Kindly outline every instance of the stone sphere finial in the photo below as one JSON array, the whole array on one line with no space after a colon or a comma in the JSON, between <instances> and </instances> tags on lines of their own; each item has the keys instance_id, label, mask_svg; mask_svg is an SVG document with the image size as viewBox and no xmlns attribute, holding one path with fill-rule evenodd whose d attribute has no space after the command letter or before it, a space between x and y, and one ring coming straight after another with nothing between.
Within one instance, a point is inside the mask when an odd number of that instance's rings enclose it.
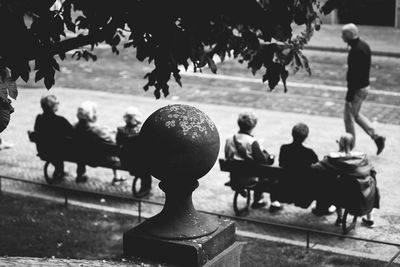
<instances>
[{"instance_id":1,"label":"stone sphere finial","mask_svg":"<svg viewBox=\"0 0 400 267\"><path fill-rule=\"evenodd\" d=\"M167 180L172 183L183 183L189 180L196 180L204 176L213 166L218 156L220 144L220 138L216 126L206 114L198 109L188 105L176 104L174 105L169 105L159 109L149 116L143 125L140 133L144 148L145 157L147 164L147 168L151 175L160 180L165 182Z\"/></svg>"},{"instance_id":2,"label":"stone sphere finial","mask_svg":"<svg viewBox=\"0 0 400 267\"><path fill-rule=\"evenodd\" d=\"M217 230L219 226L218 221L215 217L199 213L195 209L192 202L192 193L199 185L197 180L204 176L214 165L219 153L220 139L216 126L205 113L194 107L180 104L175 104L161 108L150 115L141 128L140 136L143 158L143 166L147 172L161 181L159 187L166 193L164 209L158 214L142 223L140 227L145 232L156 237L166 239L191 239L209 235Z\"/></svg>"}]
</instances>

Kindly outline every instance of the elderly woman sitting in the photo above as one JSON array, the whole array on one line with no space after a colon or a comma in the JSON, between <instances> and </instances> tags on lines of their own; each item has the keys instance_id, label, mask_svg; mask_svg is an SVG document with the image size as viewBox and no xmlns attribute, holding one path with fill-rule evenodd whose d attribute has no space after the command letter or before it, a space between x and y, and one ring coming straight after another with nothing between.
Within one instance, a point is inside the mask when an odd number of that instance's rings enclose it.
<instances>
[{"instance_id":1,"label":"elderly woman sitting","mask_svg":"<svg viewBox=\"0 0 400 267\"><path fill-rule=\"evenodd\" d=\"M257 163L262 163L273 164L274 160L274 157L268 153L254 137L252 132L257 124L258 118L251 112L244 112L239 114L238 120L239 132L226 140L225 151L225 156L227 160L240 160L253 161ZM244 187L258 184L259 178L243 173L235 173L230 173L231 183L234 187ZM252 208L259 208L267 205L263 199L263 193L260 187L255 187L253 199ZM276 212L282 208L279 202L270 194L271 201L272 203L269 208L270 212Z\"/></svg>"},{"instance_id":2,"label":"elderly woman sitting","mask_svg":"<svg viewBox=\"0 0 400 267\"><path fill-rule=\"evenodd\" d=\"M53 175L54 181L60 181L67 175L64 171L64 161L60 155L68 151L68 145L63 142L64 137L71 137L73 134L73 130L72 126L67 119L62 116L57 115L56 113L59 107L59 102L55 95L46 95L41 98L40 103L43 113L37 115L34 126L34 129L38 136L37 145L37 149L40 156L50 159L55 168Z\"/></svg>"},{"instance_id":3,"label":"elderly woman sitting","mask_svg":"<svg viewBox=\"0 0 400 267\"><path fill-rule=\"evenodd\" d=\"M78 121L74 127L75 137L80 147L77 148L86 148L83 153L85 157L78 165L76 182L86 182L88 178L86 174L86 169L85 162L108 161L116 162L119 161L117 157L107 155L106 146L116 144L114 134L107 128L97 124L97 104L87 100L80 105L77 111L77 115ZM118 178L117 171L113 169L114 176L112 184L126 180L125 178Z\"/></svg>"},{"instance_id":4,"label":"elderly woman sitting","mask_svg":"<svg viewBox=\"0 0 400 267\"><path fill-rule=\"evenodd\" d=\"M141 177L141 186L137 196L142 197L150 193L152 181L151 175L140 168L144 165L140 163L141 161L142 155L139 138L139 134L141 129L143 120L143 116L139 110L135 107L128 107L125 112L123 116L124 122L125 120L125 125L117 128L117 133L116 140L121 149L121 161L122 165L128 168L131 174L137 176Z\"/></svg>"},{"instance_id":5,"label":"elderly woman sitting","mask_svg":"<svg viewBox=\"0 0 400 267\"><path fill-rule=\"evenodd\" d=\"M367 227L374 227L374 222L372 215L373 208L379 208L379 202L380 198L376 180L376 172L373 167L369 162L366 154L352 151L353 137L351 134L347 133L341 136L338 142L339 148L339 152L333 152L328 155L321 161L311 166L314 169L330 173L334 179L333 188L325 188L323 191L333 199L333 203L337 206L337 213L338 217L335 224L339 226L342 222L342 208L346 208L350 214L358 216L367 215L362 221ZM328 193L333 191L333 194Z\"/></svg>"}]
</instances>

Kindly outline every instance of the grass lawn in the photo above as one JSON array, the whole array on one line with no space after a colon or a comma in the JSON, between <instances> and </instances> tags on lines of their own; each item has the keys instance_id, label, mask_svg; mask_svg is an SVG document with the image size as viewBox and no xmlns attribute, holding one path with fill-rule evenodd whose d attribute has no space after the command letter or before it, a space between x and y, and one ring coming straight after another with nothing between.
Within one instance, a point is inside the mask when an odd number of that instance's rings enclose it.
<instances>
[{"instance_id":1,"label":"grass lawn","mask_svg":"<svg viewBox=\"0 0 400 267\"><path fill-rule=\"evenodd\" d=\"M122 261L122 236L124 232L134 226L136 219L131 216L85 209L71 206L66 210L63 205L38 199L18 196L3 193L0 198L0 256L15 256L48 257L82 259L92 259ZM241 259L242 266L382 266L382 262L368 260L317 251L311 251L307 252L305 248L239 237L237 241L245 241L246 243L243 249Z\"/></svg>"}]
</instances>

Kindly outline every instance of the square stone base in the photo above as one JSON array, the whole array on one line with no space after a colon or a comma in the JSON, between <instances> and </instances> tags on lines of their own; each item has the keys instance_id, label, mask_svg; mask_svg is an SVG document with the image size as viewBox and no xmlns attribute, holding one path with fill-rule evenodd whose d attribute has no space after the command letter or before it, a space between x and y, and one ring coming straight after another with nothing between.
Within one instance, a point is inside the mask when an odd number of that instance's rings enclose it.
<instances>
[{"instance_id":1,"label":"square stone base","mask_svg":"<svg viewBox=\"0 0 400 267\"><path fill-rule=\"evenodd\" d=\"M232 221L224 219L219 219L219 227L216 232L204 237L194 239L182 240L175 240L158 238L147 233L141 227L143 223L124 233L123 240L123 250L125 256L129 256L138 257L145 261L147 259L155 262L173 264L187 266L203 266L207 263L211 264L213 258L217 259L216 263L234 258L237 259L236 254L240 255L240 245L231 246L235 243L235 225ZM223 265L207 265L208 266L225 266ZM222 253L224 257L216 257Z\"/></svg>"}]
</instances>

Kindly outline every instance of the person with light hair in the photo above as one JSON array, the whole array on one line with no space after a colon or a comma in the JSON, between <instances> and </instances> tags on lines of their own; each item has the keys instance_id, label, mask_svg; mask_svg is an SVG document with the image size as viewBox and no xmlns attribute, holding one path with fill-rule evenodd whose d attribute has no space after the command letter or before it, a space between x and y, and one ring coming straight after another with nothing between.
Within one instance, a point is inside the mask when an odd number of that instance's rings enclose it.
<instances>
[{"instance_id":1,"label":"person with light hair","mask_svg":"<svg viewBox=\"0 0 400 267\"><path fill-rule=\"evenodd\" d=\"M363 102L367 97L370 86L369 78L371 65L371 51L369 45L363 40L359 38L358 30L357 26L352 23L343 26L342 31L342 40L350 46L347 63L348 64L347 79L347 92L345 100L344 117L345 131L354 135L352 147L355 146L355 122L373 139L377 147L377 156L384 150L386 138L383 136L377 133L369 119L360 113L361 107Z\"/></svg>"},{"instance_id":2,"label":"person with light hair","mask_svg":"<svg viewBox=\"0 0 400 267\"><path fill-rule=\"evenodd\" d=\"M370 164L366 153L357 152L352 150L353 146L354 138L349 132L341 135L338 141L338 151L329 153L324 159L317 163L312 165L313 170L320 171L317 178L321 181L321 194L330 199L337 208L337 218L335 225L340 226L343 222L343 213L342 208L346 208L350 214L357 216L363 216L362 221L365 226L370 227L374 227L374 220L372 214L373 208L379 208L380 195L377 187L376 174L374 167Z\"/></svg>"},{"instance_id":3,"label":"person with light hair","mask_svg":"<svg viewBox=\"0 0 400 267\"><path fill-rule=\"evenodd\" d=\"M141 157L139 135L143 121L143 116L139 110L135 107L131 106L126 109L124 113L123 118L125 122L125 125L117 128L116 140L121 149L121 157L120 157L122 165L127 167L132 175L138 175L141 179L141 186L136 196L138 197L142 197L150 193L152 181L151 175L145 172L141 168L142 164L140 163Z\"/></svg>"},{"instance_id":4,"label":"person with light hair","mask_svg":"<svg viewBox=\"0 0 400 267\"><path fill-rule=\"evenodd\" d=\"M231 137L226 140L225 149L225 158L228 160L238 160L253 161L257 163L264 163L272 165L274 161L274 156L268 153L262 146L258 140L256 140L252 133L257 124L258 120L257 116L251 111L246 111L239 114L237 122L239 127L239 131ZM231 172L230 174L231 184L232 188L241 188L250 186L254 186L258 183L262 182L262 178L257 177L241 172ZM251 206L254 209L263 207L267 204L263 199L263 193L260 186L256 186L253 195L253 202ZM274 193L270 193L271 204L269 208L270 212L275 212L282 209L280 202L275 198Z\"/></svg>"},{"instance_id":5,"label":"person with light hair","mask_svg":"<svg viewBox=\"0 0 400 267\"><path fill-rule=\"evenodd\" d=\"M64 170L64 162L61 155L69 149L63 140L66 137L72 137L73 133L73 129L72 126L67 119L56 114L60 103L55 95L45 95L40 99L40 103L43 113L37 115L34 126L34 129L38 138L36 144L39 156L50 159L55 169L53 175L54 181L59 182L63 180L67 174Z\"/></svg>"},{"instance_id":6,"label":"person with light hair","mask_svg":"<svg viewBox=\"0 0 400 267\"><path fill-rule=\"evenodd\" d=\"M80 144L79 148L85 148L82 152L88 158L78 163L76 183L86 182L89 178L86 174L86 165L84 161L88 160L94 162L99 161L116 162L120 160L117 157L108 155L106 147L108 145L115 145L116 143L115 136L109 128L97 124L97 103L90 101L85 101L77 108L77 115L78 121L74 127L75 135L75 139L79 145ZM117 169L113 169L114 176L112 182L113 185L118 182L126 181L126 178L118 177Z\"/></svg>"}]
</instances>

